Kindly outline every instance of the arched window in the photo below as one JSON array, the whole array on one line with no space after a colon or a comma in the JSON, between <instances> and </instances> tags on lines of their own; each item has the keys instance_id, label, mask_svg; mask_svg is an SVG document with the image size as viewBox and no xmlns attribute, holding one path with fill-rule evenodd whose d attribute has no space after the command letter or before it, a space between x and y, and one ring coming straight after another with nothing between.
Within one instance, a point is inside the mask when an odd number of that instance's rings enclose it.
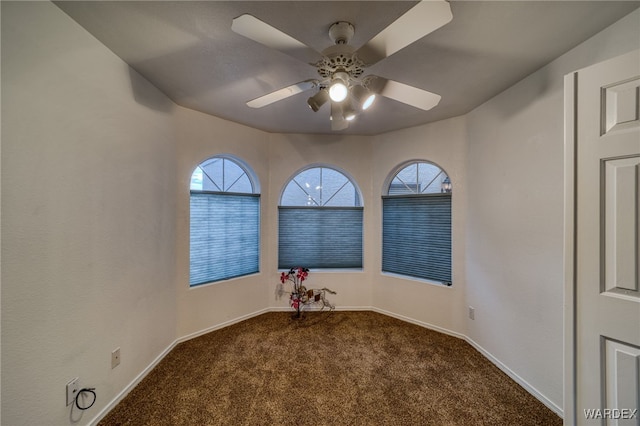
<instances>
[{"instance_id":1,"label":"arched window","mask_svg":"<svg viewBox=\"0 0 640 426\"><path fill-rule=\"evenodd\" d=\"M352 179L339 170L326 166L312 166L299 172L287 182L281 196L279 208L279 249L278 268L283 269L299 266L310 268L362 268L362 256L363 211L360 193Z\"/></svg>"},{"instance_id":2,"label":"arched window","mask_svg":"<svg viewBox=\"0 0 640 426\"><path fill-rule=\"evenodd\" d=\"M451 208L452 184L446 173L435 164L422 161L415 161L404 165L388 179L388 185L382 200L383 208L383 230L382 271L439 282L450 286L452 282L451 265Z\"/></svg>"},{"instance_id":3,"label":"arched window","mask_svg":"<svg viewBox=\"0 0 640 426\"><path fill-rule=\"evenodd\" d=\"M220 155L206 160L199 165L192 174L190 186L190 286L228 279L259 272L260 199L257 179L243 162L235 157Z\"/></svg>"}]
</instances>

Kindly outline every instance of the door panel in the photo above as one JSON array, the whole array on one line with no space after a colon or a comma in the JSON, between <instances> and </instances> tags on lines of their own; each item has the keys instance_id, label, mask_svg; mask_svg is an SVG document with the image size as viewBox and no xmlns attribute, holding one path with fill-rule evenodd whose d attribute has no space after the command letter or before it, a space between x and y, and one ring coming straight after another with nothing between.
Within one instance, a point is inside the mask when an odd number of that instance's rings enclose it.
<instances>
[{"instance_id":1,"label":"door panel","mask_svg":"<svg viewBox=\"0 0 640 426\"><path fill-rule=\"evenodd\" d=\"M612 411L605 420L607 425L622 426L637 426L638 413L633 411L637 406L637 402L640 373L640 348L631 346L608 339L603 339L604 355L604 363L603 367L606 390L606 402L605 407L615 408L620 411ZM629 407L626 409L617 407Z\"/></svg>"},{"instance_id":2,"label":"door panel","mask_svg":"<svg viewBox=\"0 0 640 426\"><path fill-rule=\"evenodd\" d=\"M638 260L639 256L638 243L640 232L638 220L639 215L640 171L640 155L631 157L604 160L603 183L604 235L604 268L603 291L606 295L617 296L625 296L637 301L640 296L638 281Z\"/></svg>"}]
</instances>

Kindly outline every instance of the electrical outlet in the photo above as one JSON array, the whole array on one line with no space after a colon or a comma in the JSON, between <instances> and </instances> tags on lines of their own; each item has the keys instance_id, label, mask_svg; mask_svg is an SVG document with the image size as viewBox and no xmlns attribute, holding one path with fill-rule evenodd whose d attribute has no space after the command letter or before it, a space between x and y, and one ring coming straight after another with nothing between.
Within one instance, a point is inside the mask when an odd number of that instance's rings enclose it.
<instances>
[{"instance_id":1,"label":"electrical outlet","mask_svg":"<svg viewBox=\"0 0 640 426\"><path fill-rule=\"evenodd\" d=\"M469 306L468 311L469 318L472 320L475 320L475 308L474 308L471 306Z\"/></svg>"},{"instance_id":2,"label":"electrical outlet","mask_svg":"<svg viewBox=\"0 0 640 426\"><path fill-rule=\"evenodd\" d=\"M73 403L79 391L80 387L79 382L79 378L77 377L67 383L66 388L66 404L67 406Z\"/></svg>"},{"instance_id":3,"label":"electrical outlet","mask_svg":"<svg viewBox=\"0 0 640 426\"><path fill-rule=\"evenodd\" d=\"M114 349L111 354L111 367L112 369L118 366L120 363L121 358L120 357L120 349L119 347L115 349Z\"/></svg>"}]
</instances>

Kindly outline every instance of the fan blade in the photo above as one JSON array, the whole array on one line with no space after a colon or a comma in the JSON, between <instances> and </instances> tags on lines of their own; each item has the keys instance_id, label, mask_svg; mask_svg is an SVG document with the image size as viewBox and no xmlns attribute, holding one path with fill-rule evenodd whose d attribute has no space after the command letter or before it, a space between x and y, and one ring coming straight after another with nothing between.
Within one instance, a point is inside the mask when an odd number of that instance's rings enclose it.
<instances>
[{"instance_id":1,"label":"fan blade","mask_svg":"<svg viewBox=\"0 0 640 426\"><path fill-rule=\"evenodd\" d=\"M373 64L389 56L420 39L451 21L452 15L449 3L443 0L423 0L397 19L358 50L358 57L368 66Z\"/></svg>"},{"instance_id":2,"label":"fan blade","mask_svg":"<svg viewBox=\"0 0 640 426\"><path fill-rule=\"evenodd\" d=\"M270 104L284 99L311 89L317 86L317 80L306 80L275 91L251 100L246 103L250 108L261 108Z\"/></svg>"},{"instance_id":3,"label":"fan blade","mask_svg":"<svg viewBox=\"0 0 640 426\"><path fill-rule=\"evenodd\" d=\"M421 89L391 80L378 77L384 85L379 92L380 95L412 106L426 111L431 109L437 105L441 100L441 96Z\"/></svg>"},{"instance_id":4,"label":"fan blade","mask_svg":"<svg viewBox=\"0 0 640 426\"><path fill-rule=\"evenodd\" d=\"M331 129L335 131L343 130L347 128L349 123L343 116L343 110L340 104L335 102L331 102Z\"/></svg>"},{"instance_id":5,"label":"fan blade","mask_svg":"<svg viewBox=\"0 0 640 426\"><path fill-rule=\"evenodd\" d=\"M248 14L245 14L233 19L231 29L238 34L293 57L306 63L316 63L322 56L313 49L307 46L301 42L253 16Z\"/></svg>"}]
</instances>

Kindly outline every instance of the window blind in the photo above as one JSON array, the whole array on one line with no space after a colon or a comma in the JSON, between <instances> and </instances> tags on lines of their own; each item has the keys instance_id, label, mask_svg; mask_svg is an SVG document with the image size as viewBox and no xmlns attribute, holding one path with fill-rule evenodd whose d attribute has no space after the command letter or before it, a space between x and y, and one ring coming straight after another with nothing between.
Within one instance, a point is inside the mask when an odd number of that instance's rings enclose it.
<instances>
[{"instance_id":1,"label":"window blind","mask_svg":"<svg viewBox=\"0 0 640 426\"><path fill-rule=\"evenodd\" d=\"M279 255L278 268L283 269L299 266L310 268L362 268L363 207L286 207L280 206L279 211Z\"/></svg>"},{"instance_id":2,"label":"window blind","mask_svg":"<svg viewBox=\"0 0 640 426\"><path fill-rule=\"evenodd\" d=\"M260 199L258 194L245 194L198 192L191 192L190 207L190 236L190 286L222 280L258 272L259 268L259 227Z\"/></svg>"},{"instance_id":3,"label":"window blind","mask_svg":"<svg viewBox=\"0 0 640 426\"><path fill-rule=\"evenodd\" d=\"M382 271L437 281L450 284L452 280L451 273L451 194L430 194L417 196L395 196L383 197L383 236Z\"/></svg>"}]
</instances>

